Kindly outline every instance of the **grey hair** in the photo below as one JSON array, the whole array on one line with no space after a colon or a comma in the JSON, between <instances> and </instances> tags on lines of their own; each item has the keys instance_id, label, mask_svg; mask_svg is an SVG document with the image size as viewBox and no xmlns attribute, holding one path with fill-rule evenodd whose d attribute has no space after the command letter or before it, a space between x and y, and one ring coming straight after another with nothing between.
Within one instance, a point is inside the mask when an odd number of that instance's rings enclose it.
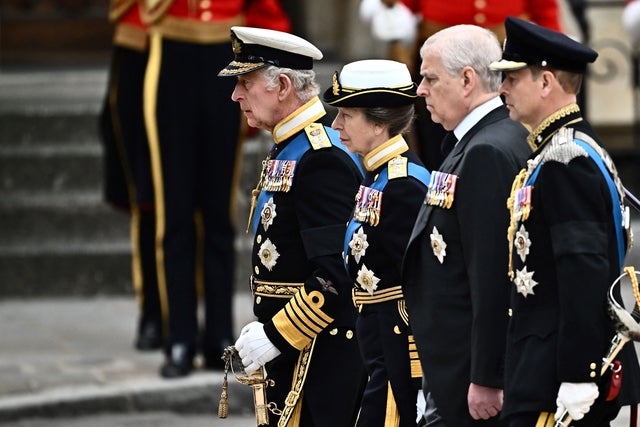
<instances>
[{"instance_id":1,"label":"grey hair","mask_svg":"<svg viewBox=\"0 0 640 427\"><path fill-rule=\"evenodd\" d=\"M278 77L281 73L287 75L291 80L293 84L294 90L298 98L303 102L307 102L316 96L320 93L320 86L315 80L316 76L314 70L295 70L288 68L282 68L274 66L269 66L263 69L263 75L267 83L267 89L274 89L278 84Z\"/></svg>"},{"instance_id":2,"label":"grey hair","mask_svg":"<svg viewBox=\"0 0 640 427\"><path fill-rule=\"evenodd\" d=\"M484 89L490 92L497 92L502 82L502 77L501 73L489 71L489 66L492 62L501 60L502 50L496 35L488 29L472 25L456 25L437 32L426 40L420 50L421 58L429 51L436 52L440 57L445 70L452 76L458 75L464 67L469 66L473 68L480 78Z\"/></svg>"}]
</instances>

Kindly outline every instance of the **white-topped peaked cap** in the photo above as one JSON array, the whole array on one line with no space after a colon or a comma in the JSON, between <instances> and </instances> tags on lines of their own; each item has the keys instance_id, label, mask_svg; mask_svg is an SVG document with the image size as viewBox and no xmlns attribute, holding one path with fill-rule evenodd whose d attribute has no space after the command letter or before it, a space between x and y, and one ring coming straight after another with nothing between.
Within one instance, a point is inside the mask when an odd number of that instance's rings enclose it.
<instances>
[{"instance_id":1,"label":"white-topped peaked cap","mask_svg":"<svg viewBox=\"0 0 640 427\"><path fill-rule=\"evenodd\" d=\"M269 29L249 27L233 26L231 30L231 37L234 59L229 65L219 72L218 76L236 76L260 69L269 65L300 70L313 69L313 60L322 59L323 54L316 46L304 39L293 34Z\"/></svg>"},{"instance_id":2,"label":"white-topped peaked cap","mask_svg":"<svg viewBox=\"0 0 640 427\"><path fill-rule=\"evenodd\" d=\"M341 72L334 72L332 87L326 90L323 96L324 101L331 105L342 107L377 107L396 106L412 104L417 96L416 91L416 85L412 80L410 72L404 63L383 59L370 59L357 61L347 64L343 67Z\"/></svg>"}]
</instances>

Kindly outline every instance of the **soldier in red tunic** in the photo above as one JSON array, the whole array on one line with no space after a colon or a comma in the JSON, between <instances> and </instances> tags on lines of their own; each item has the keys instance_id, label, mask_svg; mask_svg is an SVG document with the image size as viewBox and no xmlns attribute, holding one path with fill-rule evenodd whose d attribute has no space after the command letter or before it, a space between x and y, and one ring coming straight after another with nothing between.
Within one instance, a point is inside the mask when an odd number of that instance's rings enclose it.
<instances>
[{"instance_id":1,"label":"soldier in red tunic","mask_svg":"<svg viewBox=\"0 0 640 427\"><path fill-rule=\"evenodd\" d=\"M144 17L150 24L150 52L145 81L145 121L150 144L156 203L156 240L158 276L164 310L168 313L168 331L165 362L161 369L161 376L168 378L186 376L193 370L196 353L201 350L205 368L223 368L221 356L224 348L233 342L232 319L232 295L234 278L233 179L236 166L240 125L240 109L230 98L234 85L232 79L219 79L216 74L233 59L229 34L232 26L248 24L253 20L273 28L289 29L289 21L276 0L158 0L146 0ZM200 328L198 322L198 286L204 299L204 326Z\"/></svg>"},{"instance_id":2,"label":"soldier in red tunic","mask_svg":"<svg viewBox=\"0 0 640 427\"><path fill-rule=\"evenodd\" d=\"M148 146L143 117L143 84L148 52L148 41L147 26L142 22L138 0L113 0L110 5L110 19L115 25L108 89L100 118L100 129L105 151L105 197L108 203L131 214L132 279L139 306L139 315L135 347L140 350L158 350L162 344L162 322L155 264L155 232L154 199Z\"/></svg>"}]
</instances>

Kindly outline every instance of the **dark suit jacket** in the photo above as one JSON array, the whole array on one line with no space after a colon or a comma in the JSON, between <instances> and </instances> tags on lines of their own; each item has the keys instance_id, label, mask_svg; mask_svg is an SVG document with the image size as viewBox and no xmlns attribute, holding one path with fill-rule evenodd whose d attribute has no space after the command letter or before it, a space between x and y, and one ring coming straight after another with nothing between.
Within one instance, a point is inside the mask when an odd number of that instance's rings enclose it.
<instances>
[{"instance_id":1,"label":"dark suit jacket","mask_svg":"<svg viewBox=\"0 0 640 427\"><path fill-rule=\"evenodd\" d=\"M527 131L521 125L509 119L506 107L502 106L491 111L468 132L445 159L439 170L458 176L453 205L448 209L424 204L418 216L405 256L403 271L404 290L410 321L422 363L427 390L431 392L440 413L448 426L461 427L475 424L468 411L467 393L470 382L487 387L502 388L504 353L510 283L507 274L508 247L506 238L509 216L506 204L514 177L523 166L531 151L526 142ZM431 246L431 235L436 228L446 245L446 254L441 264ZM496 416L491 422L498 423Z\"/></svg>"}]
</instances>

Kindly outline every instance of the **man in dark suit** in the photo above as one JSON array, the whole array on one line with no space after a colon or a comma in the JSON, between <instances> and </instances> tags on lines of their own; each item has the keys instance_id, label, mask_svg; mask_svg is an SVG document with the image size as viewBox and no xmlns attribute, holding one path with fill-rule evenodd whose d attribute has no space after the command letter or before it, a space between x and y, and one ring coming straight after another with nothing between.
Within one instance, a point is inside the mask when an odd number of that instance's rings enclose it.
<instances>
[{"instance_id":1,"label":"man in dark suit","mask_svg":"<svg viewBox=\"0 0 640 427\"><path fill-rule=\"evenodd\" d=\"M524 141L526 134L524 127L509 119L508 113L499 96L500 78L489 71L488 65L502 54L496 35L488 30L472 25L448 27L428 38L421 49L421 81L417 94L424 97L432 119L449 131L443 142L443 149L448 152L440 169L432 173L425 201L417 218L405 257L403 272L405 294L409 315L424 373L424 392L429 394L427 415L432 413L434 403L441 418L440 425L428 419L427 425L458 427L477 425L498 425L502 407L503 361L508 313L509 281L506 272L508 254L505 233L509 218L505 205L513 179L531 152Z\"/></svg>"},{"instance_id":2,"label":"man in dark suit","mask_svg":"<svg viewBox=\"0 0 640 427\"><path fill-rule=\"evenodd\" d=\"M491 69L503 73L505 78L501 88L512 119L527 124L532 131L526 140L535 152L514 182L508 204L511 219L508 230L511 303L505 362L504 415L511 427L552 426L557 418L570 425L563 416L565 411L575 422L573 426L608 427L622 406L640 401L639 368L633 345L627 345L617 357L617 377L611 380L611 368L602 376L602 360L615 333L613 323L607 314L607 296L610 285L620 276L630 236L628 216L625 221L624 191L612 162L589 123L583 118L576 100L588 64L595 61L598 53L565 35L516 18L508 18L506 22L507 40L502 60L491 64Z\"/></svg>"}]
</instances>

